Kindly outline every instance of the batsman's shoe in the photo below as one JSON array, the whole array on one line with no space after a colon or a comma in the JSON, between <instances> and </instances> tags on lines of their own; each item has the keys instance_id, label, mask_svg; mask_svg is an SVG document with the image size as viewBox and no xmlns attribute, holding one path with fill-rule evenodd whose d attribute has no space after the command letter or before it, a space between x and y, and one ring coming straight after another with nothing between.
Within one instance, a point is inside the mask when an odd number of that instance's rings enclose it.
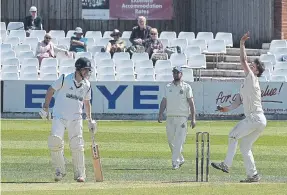
<instances>
[{"instance_id":1,"label":"batsman's shoe","mask_svg":"<svg viewBox=\"0 0 287 195\"><path fill-rule=\"evenodd\" d=\"M179 169L180 168L179 164L174 164L173 166L172 164L172 169L175 170Z\"/></svg>"},{"instance_id":2,"label":"batsman's shoe","mask_svg":"<svg viewBox=\"0 0 287 195\"><path fill-rule=\"evenodd\" d=\"M216 169L221 170L226 173L229 173L229 169L227 165L223 162L219 163L215 163L213 162L211 163L212 167L214 167Z\"/></svg>"},{"instance_id":3,"label":"batsman's shoe","mask_svg":"<svg viewBox=\"0 0 287 195\"><path fill-rule=\"evenodd\" d=\"M179 163L179 167L181 167L185 162L186 161L182 161Z\"/></svg>"},{"instance_id":4,"label":"batsman's shoe","mask_svg":"<svg viewBox=\"0 0 287 195\"><path fill-rule=\"evenodd\" d=\"M78 177L77 180L77 182L85 182L85 181L84 177Z\"/></svg>"},{"instance_id":5,"label":"batsman's shoe","mask_svg":"<svg viewBox=\"0 0 287 195\"><path fill-rule=\"evenodd\" d=\"M63 178L66 174L60 172L56 172L54 180L57 182L62 180Z\"/></svg>"},{"instance_id":6,"label":"batsman's shoe","mask_svg":"<svg viewBox=\"0 0 287 195\"><path fill-rule=\"evenodd\" d=\"M259 182L261 178L259 175L260 174L257 174L251 177L247 177L246 179L242 180L240 180L240 182L245 183Z\"/></svg>"}]
</instances>

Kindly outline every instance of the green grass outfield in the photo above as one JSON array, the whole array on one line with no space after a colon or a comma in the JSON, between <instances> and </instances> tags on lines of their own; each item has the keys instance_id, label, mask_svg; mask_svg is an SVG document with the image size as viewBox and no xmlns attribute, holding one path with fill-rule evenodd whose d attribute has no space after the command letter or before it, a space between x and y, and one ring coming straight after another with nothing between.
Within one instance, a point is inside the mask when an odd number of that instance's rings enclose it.
<instances>
[{"instance_id":1,"label":"green grass outfield","mask_svg":"<svg viewBox=\"0 0 287 195\"><path fill-rule=\"evenodd\" d=\"M287 194L287 121L269 121L268 125L263 134L255 144L253 150L257 167L262 177L262 181L257 184L241 184L237 181L246 177L241 155L238 149L230 175L210 168L210 183L195 183L195 131L206 131L211 134L211 160L219 161L224 159L227 148L227 135L231 128L235 125L237 121L198 121L197 126L194 131L190 128L184 149L184 155L186 162L179 170L171 170L171 156L167 142L164 123L159 124L155 121L99 121L99 131L97 135L105 180L103 183L94 183L90 145L90 139L86 123L84 130L87 177L87 182L80 184L73 181L73 173L71 163L71 157L66 134L65 141L65 154L68 163L67 170L67 175L61 183L54 184L49 152L47 145L47 138L50 132L51 122L36 120L1 120L1 127L1 182L2 194L40 195L65 194L69 195L100 194L189 194L193 193L204 194Z\"/></svg>"}]
</instances>

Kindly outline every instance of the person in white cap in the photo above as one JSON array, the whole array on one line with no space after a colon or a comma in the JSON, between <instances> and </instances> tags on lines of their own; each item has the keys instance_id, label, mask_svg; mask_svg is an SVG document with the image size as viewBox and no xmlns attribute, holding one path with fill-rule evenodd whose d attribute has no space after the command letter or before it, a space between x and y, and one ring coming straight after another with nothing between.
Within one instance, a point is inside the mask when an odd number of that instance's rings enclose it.
<instances>
[{"instance_id":1,"label":"person in white cap","mask_svg":"<svg viewBox=\"0 0 287 195\"><path fill-rule=\"evenodd\" d=\"M195 119L195 107L193 97L192 89L190 85L182 80L182 67L174 67L173 71L173 75L174 81L166 85L164 92L163 98L161 102L159 112L158 121L160 124L163 117L163 113L166 108L167 117L166 122L166 130L169 146L172 153L172 169L178 169L184 162L184 158L182 154L183 146L186 138L187 132L187 126L188 118L190 115L191 122L190 127L194 128L196 124Z\"/></svg>"},{"instance_id":2,"label":"person in white cap","mask_svg":"<svg viewBox=\"0 0 287 195\"><path fill-rule=\"evenodd\" d=\"M25 17L24 23L24 27L27 33L27 36L31 35L30 34L30 30L42 30L43 26L42 28L42 18L38 15L37 8L34 6L32 6L29 11L30 13L30 15Z\"/></svg>"},{"instance_id":3,"label":"person in white cap","mask_svg":"<svg viewBox=\"0 0 287 195\"><path fill-rule=\"evenodd\" d=\"M84 38L83 35L84 34L82 28L78 27L76 27L75 32L74 31L75 36L72 36L71 39L70 43L70 47L69 51L76 53L79 52L87 52L87 38Z\"/></svg>"}]
</instances>

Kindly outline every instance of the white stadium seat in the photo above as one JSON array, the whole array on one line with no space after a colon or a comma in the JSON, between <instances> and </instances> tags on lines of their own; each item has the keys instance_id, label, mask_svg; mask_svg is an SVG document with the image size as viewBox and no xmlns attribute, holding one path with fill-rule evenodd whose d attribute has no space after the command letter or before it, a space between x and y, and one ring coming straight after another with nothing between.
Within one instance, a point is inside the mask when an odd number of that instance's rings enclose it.
<instances>
[{"instance_id":1,"label":"white stadium seat","mask_svg":"<svg viewBox=\"0 0 287 195\"><path fill-rule=\"evenodd\" d=\"M22 22L9 22L7 28L7 30L24 30L24 23Z\"/></svg>"},{"instance_id":2,"label":"white stadium seat","mask_svg":"<svg viewBox=\"0 0 287 195\"><path fill-rule=\"evenodd\" d=\"M215 54L226 54L226 45L224 40L210 40L208 43L208 48L206 53Z\"/></svg>"},{"instance_id":3,"label":"white stadium seat","mask_svg":"<svg viewBox=\"0 0 287 195\"><path fill-rule=\"evenodd\" d=\"M272 77L274 75L287 76L287 69L275 69L272 73Z\"/></svg>"},{"instance_id":4,"label":"white stadium seat","mask_svg":"<svg viewBox=\"0 0 287 195\"><path fill-rule=\"evenodd\" d=\"M159 81L171 82L173 79L172 73L168 74L162 74L156 75L156 80Z\"/></svg>"},{"instance_id":5,"label":"white stadium seat","mask_svg":"<svg viewBox=\"0 0 287 195\"><path fill-rule=\"evenodd\" d=\"M222 32L218 32L215 37L215 40L224 40L227 47L233 47L233 38L232 33Z\"/></svg>"},{"instance_id":6,"label":"white stadium seat","mask_svg":"<svg viewBox=\"0 0 287 195\"><path fill-rule=\"evenodd\" d=\"M58 41L58 45L63 45L67 47L68 48L70 48L70 40L72 39L65 37L66 38L61 37L63 38L59 38Z\"/></svg>"},{"instance_id":7,"label":"white stadium seat","mask_svg":"<svg viewBox=\"0 0 287 195\"><path fill-rule=\"evenodd\" d=\"M16 58L16 53L14 51L10 50L11 51L8 51L1 53L1 62L3 62L7 59L14 58Z\"/></svg>"},{"instance_id":8,"label":"white stadium seat","mask_svg":"<svg viewBox=\"0 0 287 195\"><path fill-rule=\"evenodd\" d=\"M276 63L276 58L274 54L264 54L260 55L260 59L259 57L260 61L262 61L263 63L266 62L271 62L274 66Z\"/></svg>"},{"instance_id":9,"label":"white stadium seat","mask_svg":"<svg viewBox=\"0 0 287 195\"><path fill-rule=\"evenodd\" d=\"M171 63L172 61L172 65L173 67L176 66L182 66L187 65L187 58L185 54L181 53L177 54L179 53L173 53L170 57Z\"/></svg>"},{"instance_id":10,"label":"white stadium seat","mask_svg":"<svg viewBox=\"0 0 287 195\"><path fill-rule=\"evenodd\" d=\"M214 39L214 36L212 32L198 32L196 39L199 40L205 40L207 42Z\"/></svg>"},{"instance_id":11,"label":"white stadium seat","mask_svg":"<svg viewBox=\"0 0 287 195\"><path fill-rule=\"evenodd\" d=\"M23 42L23 44L27 44L25 45L29 44L31 46L31 50L34 51L36 51L39 41L39 39L35 37L27 37Z\"/></svg>"},{"instance_id":12,"label":"white stadium seat","mask_svg":"<svg viewBox=\"0 0 287 195\"><path fill-rule=\"evenodd\" d=\"M132 46L132 44L129 39L130 38L122 38L123 41L125 41L126 46L125 44L126 48L130 48L128 47Z\"/></svg>"},{"instance_id":13,"label":"white stadium seat","mask_svg":"<svg viewBox=\"0 0 287 195\"><path fill-rule=\"evenodd\" d=\"M274 69L274 66L272 62L268 61L262 61L265 67L265 69L269 69L272 70Z\"/></svg>"},{"instance_id":14,"label":"white stadium seat","mask_svg":"<svg viewBox=\"0 0 287 195\"><path fill-rule=\"evenodd\" d=\"M9 37L18 37L19 38L21 43L25 40L26 36L26 31L24 30L11 30L8 36Z\"/></svg>"},{"instance_id":15,"label":"white stadium seat","mask_svg":"<svg viewBox=\"0 0 287 195\"><path fill-rule=\"evenodd\" d=\"M284 40L272 40L270 45L269 52L273 53L276 48L286 48L287 46L287 42Z\"/></svg>"},{"instance_id":16,"label":"white stadium seat","mask_svg":"<svg viewBox=\"0 0 287 195\"><path fill-rule=\"evenodd\" d=\"M7 59L2 62L2 66L9 65L13 65L18 67L19 69L20 65L20 62L18 58L9 58Z\"/></svg>"},{"instance_id":17,"label":"white stadium seat","mask_svg":"<svg viewBox=\"0 0 287 195\"><path fill-rule=\"evenodd\" d=\"M101 38L97 40L96 39L95 44L99 46L103 46L106 47L109 41L113 39L111 38Z\"/></svg>"},{"instance_id":18,"label":"white stadium seat","mask_svg":"<svg viewBox=\"0 0 287 195\"><path fill-rule=\"evenodd\" d=\"M258 78L258 81L261 82L268 82L268 81L267 77L262 75L262 76Z\"/></svg>"},{"instance_id":19,"label":"white stadium seat","mask_svg":"<svg viewBox=\"0 0 287 195\"><path fill-rule=\"evenodd\" d=\"M50 80L54 81L58 79L58 75L53 73L41 73L40 75L40 79L43 80Z\"/></svg>"},{"instance_id":20,"label":"white stadium seat","mask_svg":"<svg viewBox=\"0 0 287 195\"><path fill-rule=\"evenodd\" d=\"M28 72L26 73L21 73L20 75L20 79L23 80L38 80L39 78L38 73L32 73Z\"/></svg>"},{"instance_id":21,"label":"white stadium seat","mask_svg":"<svg viewBox=\"0 0 287 195\"><path fill-rule=\"evenodd\" d=\"M61 30L50 30L49 33L50 34L52 38L60 39L61 38L65 38L65 31Z\"/></svg>"},{"instance_id":22,"label":"white stadium seat","mask_svg":"<svg viewBox=\"0 0 287 195\"><path fill-rule=\"evenodd\" d=\"M89 52L77 52L75 55L75 60L76 60L81 57L85 57L89 59L92 59L92 54Z\"/></svg>"},{"instance_id":23,"label":"white stadium seat","mask_svg":"<svg viewBox=\"0 0 287 195\"><path fill-rule=\"evenodd\" d=\"M172 64L170 60L157 60L155 64L155 69L171 69L172 68Z\"/></svg>"},{"instance_id":24,"label":"white stadium seat","mask_svg":"<svg viewBox=\"0 0 287 195\"><path fill-rule=\"evenodd\" d=\"M98 81L116 81L115 75L98 75L97 78Z\"/></svg>"},{"instance_id":25,"label":"white stadium seat","mask_svg":"<svg viewBox=\"0 0 287 195\"><path fill-rule=\"evenodd\" d=\"M11 44L13 48L17 45L21 44L20 43L20 41L19 37L7 37L5 41L4 42L4 43L9 44Z\"/></svg>"},{"instance_id":26,"label":"white stadium seat","mask_svg":"<svg viewBox=\"0 0 287 195\"><path fill-rule=\"evenodd\" d=\"M25 66L21 66L21 72L20 70L21 73L19 74L27 73L31 73L38 74L38 68L35 66L27 65Z\"/></svg>"},{"instance_id":27,"label":"white stadium seat","mask_svg":"<svg viewBox=\"0 0 287 195\"><path fill-rule=\"evenodd\" d=\"M132 31L124 31L122 34L122 38L130 38Z\"/></svg>"},{"instance_id":28,"label":"white stadium seat","mask_svg":"<svg viewBox=\"0 0 287 195\"><path fill-rule=\"evenodd\" d=\"M11 72L1 72L1 79L4 80L18 80L19 78L19 74L14 72L10 73Z\"/></svg>"},{"instance_id":29,"label":"white stadium seat","mask_svg":"<svg viewBox=\"0 0 287 195\"><path fill-rule=\"evenodd\" d=\"M27 66L33 66L37 68L38 70L39 68L39 62L37 58L26 58L22 61L21 68Z\"/></svg>"},{"instance_id":30,"label":"white stadium seat","mask_svg":"<svg viewBox=\"0 0 287 195\"><path fill-rule=\"evenodd\" d=\"M200 47L201 51L202 52L206 52L207 50L207 42L204 40L192 40L189 45L192 46L196 47Z\"/></svg>"},{"instance_id":31,"label":"white stadium seat","mask_svg":"<svg viewBox=\"0 0 287 195\"><path fill-rule=\"evenodd\" d=\"M13 50L12 49L12 44L6 43L2 44L1 45L1 53L4 52Z\"/></svg>"},{"instance_id":32,"label":"white stadium seat","mask_svg":"<svg viewBox=\"0 0 287 195\"><path fill-rule=\"evenodd\" d=\"M195 35L194 32L180 32L178 36L179 39L187 39L189 45L190 41L191 41L195 39Z\"/></svg>"},{"instance_id":33,"label":"white stadium seat","mask_svg":"<svg viewBox=\"0 0 287 195\"><path fill-rule=\"evenodd\" d=\"M0 29L2 30L6 30L6 23L5 22L1 22L0 26L1 24Z\"/></svg>"},{"instance_id":34,"label":"white stadium seat","mask_svg":"<svg viewBox=\"0 0 287 195\"><path fill-rule=\"evenodd\" d=\"M139 74L141 75L137 75L137 81L155 81L155 79L154 75L153 75Z\"/></svg>"},{"instance_id":35,"label":"white stadium seat","mask_svg":"<svg viewBox=\"0 0 287 195\"><path fill-rule=\"evenodd\" d=\"M95 45L95 39L93 38L86 38L87 40L87 47L88 49Z\"/></svg>"},{"instance_id":36,"label":"white stadium seat","mask_svg":"<svg viewBox=\"0 0 287 195\"><path fill-rule=\"evenodd\" d=\"M120 67L116 69L117 75L134 75L134 71L133 67Z\"/></svg>"},{"instance_id":37,"label":"white stadium seat","mask_svg":"<svg viewBox=\"0 0 287 195\"><path fill-rule=\"evenodd\" d=\"M88 48L88 53L89 51L92 55L93 57L97 52L101 52L103 47L104 48L106 47L102 46L93 45Z\"/></svg>"},{"instance_id":38,"label":"white stadium seat","mask_svg":"<svg viewBox=\"0 0 287 195\"><path fill-rule=\"evenodd\" d=\"M68 67L66 66L71 67L75 67L75 59L64 59L59 62L59 67L65 66Z\"/></svg>"},{"instance_id":39,"label":"white stadium seat","mask_svg":"<svg viewBox=\"0 0 287 195\"><path fill-rule=\"evenodd\" d=\"M54 45L58 45L58 39L62 38L64 37L60 37L56 38L55 37L51 39L51 41Z\"/></svg>"},{"instance_id":40,"label":"white stadium seat","mask_svg":"<svg viewBox=\"0 0 287 195\"><path fill-rule=\"evenodd\" d=\"M110 66L101 66L97 68L98 75L115 75L115 68Z\"/></svg>"},{"instance_id":41,"label":"white stadium seat","mask_svg":"<svg viewBox=\"0 0 287 195\"><path fill-rule=\"evenodd\" d=\"M191 68L206 68L206 56L203 54L199 54L201 55L193 55L188 58L188 66Z\"/></svg>"},{"instance_id":42,"label":"white stadium seat","mask_svg":"<svg viewBox=\"0 0 287 195\"><path fill-rule=\"evenodd\" d=\"M193 82L194 81L193 70L194 69L188 68L182 68L183 75L182 78L185 82L186 81Z\"/></svg>"},{"instance_id":43,"label":"white stadium seat","mask_svg":"<svg viewBox=\"0 0 287 195\"><path fill-rule=\"evenodd\" d=\"M98 65L98 62L105 59L111 59L111 54L106 52L99 52L98 54L97 52L94 56L95 61L96 59L96 65Z\"/></svg>"},{"instance_id":44,"label":"white stadium seat","mask_svg":"<svg viewBox=\"0 0 287 195\"><path fill-rule=\"evenodd\" d=\"M41 75L42 73L46 73L57 74L58 73L57 68L58 67L52 66L42 66L41 65L40 70Z\"/></svg>"},{"instance_id":45,"label":"white stadium seat","mask_svg":"<svg viewBox=\"0 0 287 195\"><path fill-rule=\"evenodd\" d=\"M85 35L85 38L92 38L97 39L102 38L102 34L101 31L87 31Z\"/></svg>"},{"instance_id":46,"label":"white stadium seat","mask_svg":"<svg viewBox=\"0 0 287 195\"><path fill-rule=\"evenodd\" d=\"M31 51L31 46L30 45L22 44L20 45L15 46L14 50L16 54L17 57L19 55L21 51Z\"/></svg>"},{"instance_id":47,"label":"white stadium seat","mask_svg":"<svg viewBox=\"0 0 287 195\"><path fill-rule=\"evenodd\" d=\"M172 31L163 31L162 33L161 31L159 38L162 39L169 39L167 40L172 41L174 39L176 39L177 35L176 37L176 32Z\"/></svg>"},{"instance_id":48,"label":"white stadium seat","mask_svg":"<svg viewBox=\"0 0 287 195\"><path fill-rule=\"evenodd\" d=\"M2 67L1 71L4 72L9 72L13 73L14 71L14 73L18 73L18 66L12 65L6 65Z\"/></svg>"},{"instance_id":49,"label":"white stadium seat","mask_svg":"<svg viewBox=\"0 0 287 195\"><path fill-rule=\"evenodd\" d=\"M114 52L113 59L114 61L119 60L126 60L130 59L130 54L127 52L116 52L115 54Z\"/></svg>"},{"instance_id":50,"label":"white stadium seat","mask_svg":"<svg viewBox=\"0 0 287 195\"><path fill-rule=\"evenodd\" d=\"M7 36L7 31L5 30L0 30L1 32L1 38L3 43L6 39L8 35Z\"/></svg>"},{"instance_id":51,"label":"white stadium seat","mask_svg":"<svg viewBox=\"0 0 287 195\"><path fill-rule=\"evenodd\" d=\"M283 48L281 47L277 47L279 48L275 48L273 51L273 55L274 54L277 61L282 61L282 56L287 56L287 47Z\"/></svg>"},{"instance_id":52,"label":"white stadium seat","mask_svg":"<svg viewBox=\"0 0 287 195\"><path fill-rule=\"evenodd\" d=\"M100 60L97 64L97 68L102 67L110 67L114 68L115 66L115 64L113 60L111 59L104 59Z\"/></svg>"},{"instance_id":53,"label":"white stadium seat","mask_svg":"<svg viewBox=\"0 0 287 195\"><path fill-rule=\"evenodd\" d=\"M46 31L44 30L31 30L30 35L29 37L34 38L38 38L40 40L44 40L44 36L46 35Z\"/></svg>"},{"instance_id":54,"label":"white stadium seat","mask_svg":"<svg viewBox=\"0 0 287 195\"><path fill-rule=\"evenodd\" d=\"M276 68L274 69L287 69L287 61L285 62L277 62L274 67Z\"/></svg>"},{"instance_id":55,"label":"white stadium seat","mask_svg":"<svg viewBox=\"0 0 287 195\"><path fill-rule=\"evenodd\" d=\"M135 62L145 60L149 60L149 56L148 53L144 52L145 53L134 53L132 54L132 58L131 59Z\"/></svg>"},{"instance_id":56,"label":"white stadium seat","mask_svg":"<svg viewBox=\"0 0 287 195\"><path fill-rule=\"evenodd\" d=\"M137 73L137 69L142 68L153 68L153 64L152 60L145 60L141 61L136 61L135 64L135 70Z\"/></svg>"},{"instance_id":57,"label":"white stadium seat","mask_svg":"<svg viewBox=\"0 0 287 195\"><path fill-rule=\"evenodd\" d=\"M155 73L155 72L154 68L146 67L142 67L138 68L136 72L138 76L139 75L154 75Z\"/></svg>"},{"instance_id":58,"label":"white stadium seat","mask_svg":"<svg viewBox=\"0 0 287 195\"><path fill-rule=\"evenodd\" d=\"M41 63L41 68L46 66L49 67L58 67L58 60L54 58L44 58Z\"/></svg>"},{"instance_id":59,"label":"white stadium seat","mask_svg":"<svg viewBox=\"0 0 287 195\"><path fill-rule=\"evenodd\" d=\"M270 81L277 82L287 82L287 76L279 75L272 75L270 79Z\"/></svg>"},{"instance_id":60,"label":"white stadium seat","mask_svg":"<svg viewBox=\"0 0 287 195\"><path fill-rule=\"evenodd\" d=\"M126 75L122 74L123 75L117 75L117 80L120 81L135 81L135 78L133 74Z\"/></svg>"},{"instance_id":61,"label":"white stadium seat","mask_svg":"<svg viewBox=\"0 0 287 195\"><path fill-rule=\"evenodd\" d=\"M271 76L271 70L266 68L262 75L263 76L264 76L268 79L266 80L270 80Z\"/></svg>"},{"instance_id":62,"label":"white stadium seat","mask_svg":"<svg viewBox=\"0 0 287 195\"><path fill-rule=\"evenodd\" d=\"M134 62L132 60L128 59L129 60L114 60L114 62L117 70L119 68L124 68L128 67L129 68L133 68L134 70Z\"/></svg>"},{"instance_id":63,"label":"white stadium seat","mask_svg":"<svg viewBox=\"0 0 287 195\"><path fill-rule=\"evenodd\" d=\"M200 55L201 53L201 48L198 46L189 46L185 49L184 53L185 53L188 59L189 56L196 55Z\"/></svg>"},{"instance_id":64,"label":"white stadium seat","mask_svg":"<svg viewBox=\"0 0 287 195\"><path fill-rule=\"evenodd\" d=\"M170 45L170 41L169 40L164 38L163 38L158 39L162 42L163 46L163 48L169 47Z\"/></svg>"},{"instance_id":65,"label":"white stadium seat","mask_svg":"<svg viewBox=\"0 0 287 195\"><path fill-rule=\"evenodd\" d=\"M110 34L114 32L112 31L105 31L103 35L103 38L110 38L111 37Z\"/></svg>"},{"instance_id":66,"label":"white stadium seat","mask_svg":"<svg viewBox=\"0 0 287 195\"><path fill-rule=\"evenodd\" d=\"M183 39L177 38L179 39L173 39L170 44L170 46L177 46L181 47L182 51L184 51L188 45L188 43L187 39Z\"/></svg>"},{"instance_id":67,"label":"white stadium seat","mask_svg":"<svg viewBox=\"0 0 287 195\"><path fill-rule=\"evenodd\" d=\"M74 72L75 71L75 67L73 66L60 66L59 71L59 75L65 74L69 74Z\"/></svg>"},{"instance_id":68,"label":"white stadium seat","mask_svg":"<svg viewBox=\"0 0 287 195\"><path fill-rule=\"evenodd\" d=\"M58 60L59 64L64 60L69 59L73 59L72 56L73 55L67 56L65 52L58 52L56 58Z\"/></svg>"},{"instance_id":69,"label":"white stadium seat","mask_svg":"<svg viewBox=\"0 0 287 195\"><path fill-rule=\"evenodd\" d=\"M70 38L69 39L73 36L75 36L74 32L75 34L75 30L69 30L66 35L66 38Z\"/></svg>"}]
</instances>

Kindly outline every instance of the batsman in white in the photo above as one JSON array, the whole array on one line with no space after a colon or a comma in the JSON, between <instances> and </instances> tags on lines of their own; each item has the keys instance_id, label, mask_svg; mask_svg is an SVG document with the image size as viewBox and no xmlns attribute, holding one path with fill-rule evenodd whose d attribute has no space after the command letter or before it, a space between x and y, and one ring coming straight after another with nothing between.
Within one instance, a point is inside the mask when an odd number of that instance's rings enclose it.
<instances>
[{"instance_id":1,"label":"batsman in white","mask_svg":"<svg viewBox=\"0 0 287 195\"><path fill-rule=\"evenodd\" d=\"M229 172L229 168L232 166L232 162L235 155L239 139L241 139L240 148L243 158L247 176L247 178L239 182L258 182L260 178L256 168L254 158L251 149L253 144L258 138L265 128L267 122L262 108L261 99L261 92L258 79L261 76L265 69L262 63L257 59L248 66L246 53L245 48L245 42L249 37L249 31L241 38L240 45L240 54L241 64L246 75L245 79L241 87L240 91L240 95L238 94L235 101L231 105L226 107L218 106L218 110L222 112L227 112L236 108L243 104L244 112L246 118L241 121L233 128L229 134L229 138L228 151L224 162L218 163L210 163L213 167L227 173Z\"/></svg>"},{"instance_id":2,"label":"batsman in white","mask_svg":"<svg viewBox=\"0 0 287 195\"><path fill-rule=\"evenodd\" d=\"M187 124L189 115L190 115L191 121L190 127L195 128L195 109L192 90L191 86L187 83L182 80L182 67L175 67L173 70L173 76L174 80L165 87L163 98L161 102L159 112L158 121L160 124L163 117L163 113L166 108L167 117L166 122L166 130L169 146L172 153L172 169L178 169L184 162L184 158L182 154L183 146L186 138L187 132Z\"/></svg>"},{"instance_id":3,"label":"batsman in white","mask_svg":"<svg viewBox=\"0 0 287 195\"><path fill-rule=\"evenodd\" d=\"M48 146L50 150L53 167L55 168L55 181L60 181L66 174L64 155L64 143L63 138L65 129L68 129L68 134L74 170L74 179L78 182L84 182L86 177L85 170L84 147L82 118L83 104L85 108L87 118L89 130L96 134L96 121L92 120L91 115L91 106L90 102L91 96L91 86L88 79L91 73L92 69L90 60L86 58L79 58L75 63L76 72L69 74L60 76L60 78L53 83L47 91L44 104L42 109L39 113L43 119L50 119L49 107L51 99L54 93L57 92L55 99L55 104L53 110L53 115L51 133L48 139Z\"/></svg>"}]
</instances>

